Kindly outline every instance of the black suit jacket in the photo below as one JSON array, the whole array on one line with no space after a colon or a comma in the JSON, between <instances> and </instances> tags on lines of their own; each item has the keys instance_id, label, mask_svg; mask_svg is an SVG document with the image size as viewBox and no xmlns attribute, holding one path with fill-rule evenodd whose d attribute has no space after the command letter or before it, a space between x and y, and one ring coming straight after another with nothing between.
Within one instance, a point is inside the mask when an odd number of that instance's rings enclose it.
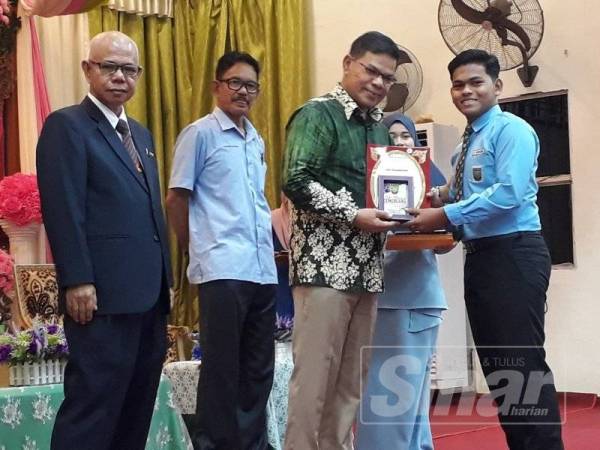
<instances>
[{"instance_id":1,"label":"black suit jacket","mask_svg":"<svg viewBox=\"0 0 600 450\"><path fill-rule=\"evenodd\" d=\"M132 136L144 167L143 175L137 172L117 133L97 106L87 96L81 104L53 112L46 120L37 147L37 169L43 217L56 266L58 282L62 292L68 287L86 283L95 284L98 303L98 314L134 313L147 311L160 299L167 312L169 303L167 290L161 287L163 280L171 286L172 282L167 236L161 201L157 168L151 133L136 121L128 117ZM60 303L64 310L64 297Z\"/></svg>"}]
</instances>

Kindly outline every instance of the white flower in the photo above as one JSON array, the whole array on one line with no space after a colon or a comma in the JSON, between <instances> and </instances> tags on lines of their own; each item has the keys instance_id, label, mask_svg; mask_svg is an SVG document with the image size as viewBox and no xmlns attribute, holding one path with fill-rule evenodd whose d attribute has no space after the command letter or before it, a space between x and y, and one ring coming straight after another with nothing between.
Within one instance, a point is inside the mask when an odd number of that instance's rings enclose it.
<instances>
[{"instance_id":1,"label":"white flower","mask_svg":"<svg viewBox=\"0 0 600 450\"><path fill-rule=\"evenodd\" d=\"M317 244L312 247L310 254L313 258L320 261L326 258L327 256L327 249L324 245L320 244Z\"/></svg>"},{"instance_id":2,"label":"white flower","mask_svg":"<svg viewBox=\"0 0 600 450\"><path fill-rule=\"evenodd\" d=\"M52 420L55 413L54 409L50 405L50 396L37 393L37 399L32 402L33 418L40 421L45 424L47 422Z\"/></svg>"},{"instance_id":3,"label":"white flower","mask_svg":"<svg viewBox=\"0 0 600 450\"><path fill-rule=\"evenodd\" d=\"M157 448L162 449L167 448L171 441L172 440L167 426L166 425L162 427L160 427L158 432L156 436L155 440L157 447Z\"/></svg>"},{"instance_id":4,"label":"white flower","mask_svg":"<svg viewBox=\"0 0 600 450\"><path fill-rule=\"evenodd\" d=\"M366 263L371 257L370 253L372 246L372 240L366 235L361 233L354 236L351 241L352 245L356 252L356 259L361 263Z\"/></svg>"},{"instance_id":5,"label":"white flower","mask_svg":"<svg viewBox=\"0 0 600 450\"><path fill-rule=\"evenodd\" d=\"M36 441L32 440L29 436L25 436L25 442L22 447L22 450L39 450Z\"/></svg>"},{"instance_id":6,"label":"white flower","mask_svg":"<svg viewBox=\"0 0 600 450\"><path fill-rule=\"evenodd\" d=\"M179 408L174 396L174 393L170 391L167 395L168 397L167 406L168 406L172 409L179 411Z\"/></svg>"},{"instance_id":7,"label":"white flower","mask_svg":"<svg viewBox=\"0 0 600 450\"><path fill-rule=\"evenodd\" d=\"M8 425L13 429L20 425L23 415L20 409L20 399L15 399L8 397L6 405L2 409L2 422Z\"/></svg>"}]
</instances>

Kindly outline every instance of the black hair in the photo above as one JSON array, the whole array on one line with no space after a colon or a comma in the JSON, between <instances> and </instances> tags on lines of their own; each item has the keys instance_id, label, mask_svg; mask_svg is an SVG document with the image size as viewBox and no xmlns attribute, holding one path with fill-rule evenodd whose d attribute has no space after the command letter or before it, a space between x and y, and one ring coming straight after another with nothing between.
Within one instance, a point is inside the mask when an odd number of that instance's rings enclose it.
<instances>
[{"instance_id":1,"label":"black hair","mask_svg":"<svg viewBox=\"0 0 600 450\"><path fill-rule=\"evenodd\" d=\"M367 51L375 54L385 54L395 59L398 64L403 57L402 53L395 42L387 36L379 32L371 31L363 34L353 41L349 54L354 58L361 58Z\"/></svg>"},{"instance_id":2,"label":"black hair","mask_svg":"<svg viewBox=\"0 0 600 450\"><path fill-rule=\"evenodd\" d=\"M499 62L496 56L480 49L469 49L460 53L452 59L448 65L448 69L451 79L454 72L458 67L469 64L479 64L484 67L486 72L492 79L494 81L498 78L500 70Z\"/></svg>"},{"instance_id":3,"label":"black hair","mask_svg":"<svg viewBox=\"0 0 600 450\"><path fill-rule=\"evenodd\" d=\"M217 80L220 80L226 71L230 69L233 66L238 63L244 63L250 65L255 71L258 79L260 72L260 66L257 60L247 53L235 51L231 51L226 53L219 58L215 72L215 76Z\"/></svg>"}]
</instances>

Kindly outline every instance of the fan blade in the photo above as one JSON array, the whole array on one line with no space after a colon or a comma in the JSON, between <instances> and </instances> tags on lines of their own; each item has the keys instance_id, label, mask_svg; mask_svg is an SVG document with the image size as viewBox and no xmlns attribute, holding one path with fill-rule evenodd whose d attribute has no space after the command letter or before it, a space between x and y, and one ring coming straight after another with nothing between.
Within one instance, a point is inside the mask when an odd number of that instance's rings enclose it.
<instances>
[{"instance_id":1,"label":"fan blade","mask_svg":"<svg viewBox=\"0 0 600 450\"><path fill-rule=\"evenodd\" d=\"M473 8L467 5L464 1L460 0L451 0L451 4L458 14L466 20L472 23L477 24L481 24L486 18L484 13Z\"/></svg>"},{"instance_id":2,"label":"fan blade","mask_svg":"<svg viewBox=\"0 0 600 450\"><path fill-rule=\"evenodd\" d=\"M531 48L531 41L528 35L524 29L516 23L510 20L505 18L498 21L494 23L496 29L497 26L503 27L514 33L521 41L526 51L529 51Z\"/></svg>"},{"instance_id":3,"label":"fan blade","mask_svg":"<svg viewBox=\"0 0 600 450\"><path fill-rule=\"evenodd\" d=\"M500 16L502 16L506 17L510 15L513 4L512 0L491 0L489 3L490 7L496 9L499 13Z\"/></svg>"},{"instance_id":4,"label":"fan blade","mask_svg":"<svg viewBox=\"0 0 600 450\"><path fill-rule=\"evenodd\" d=\"M388 93L386 107L382 110L385 112L389 112L399 110L403 107L408 97L409 92L408 87L406 83L394 83L391 87Z\"/></svg>"},{"instance_id":5,"label":"fan blade","mask_svg":"<svg viewBox=\"0 0 600 450\"><path fill-rule=\"evenodd\" d=\"M406 52L400 48L399 47L400 57L398 60L398 65L409 63L412 63L412 61L410 57L407 52Z\"/></svg>"}]
</instances>

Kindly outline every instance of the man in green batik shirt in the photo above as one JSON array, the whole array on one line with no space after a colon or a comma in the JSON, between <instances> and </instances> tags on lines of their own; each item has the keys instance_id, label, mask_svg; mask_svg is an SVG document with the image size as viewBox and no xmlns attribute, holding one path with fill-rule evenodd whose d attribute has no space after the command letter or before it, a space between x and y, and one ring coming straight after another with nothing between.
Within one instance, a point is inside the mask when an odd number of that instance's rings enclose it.
<instances>
[{"instance_id":1,"label":"man in green batik shirt","mask_svg":"<svg viewBox=\"0 0 600 450\"><path fill-rule=\"evenodd\" d=\"M293 203L290 272L295 311L293 340L294 368L291 383L285 449L296 450L352 448L351 428L359 405L361 378L366 375L369 352L362 348L370 345L373 326L376 314L376 294L383 290L382 253L386 231L395 226L386 212L365 208L366 172L366 146L371 143L389 145L387 128L380 124L382 113L377 107L395 80L394 75L402 54L391 39L379 32L368 32L356 39L343 59L343 79L330 94L312 100L296 111L288 123L283 190Z\"/></svg>"}]
</instances>

